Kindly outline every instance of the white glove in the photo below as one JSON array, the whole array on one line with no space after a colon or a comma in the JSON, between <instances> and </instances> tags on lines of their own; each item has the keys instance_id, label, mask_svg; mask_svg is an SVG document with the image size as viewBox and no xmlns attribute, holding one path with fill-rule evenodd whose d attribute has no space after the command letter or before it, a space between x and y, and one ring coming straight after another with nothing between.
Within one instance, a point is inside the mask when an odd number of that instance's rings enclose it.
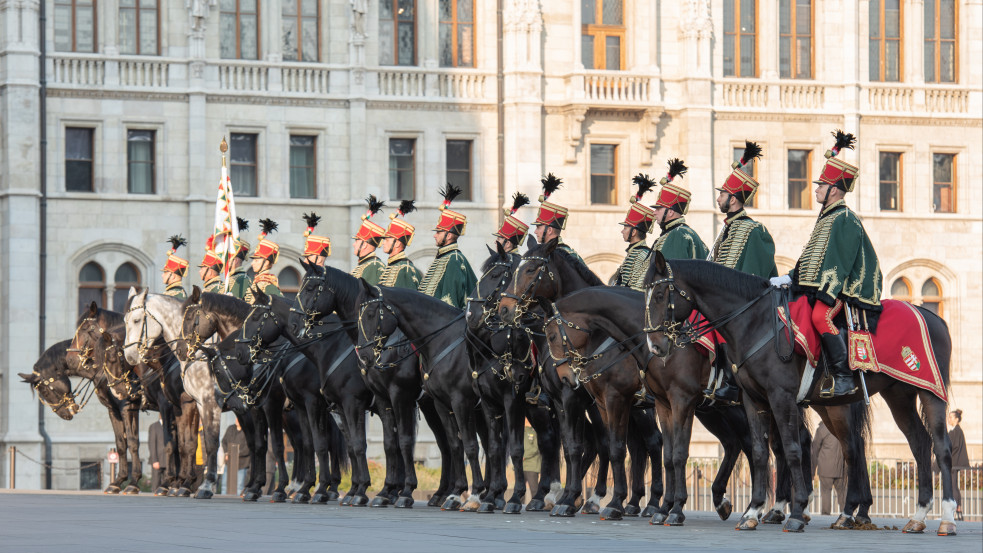
<instances>
[{"instance_id":1,"label":"white glove","mask_svg":"<svg viewBox=\"0 0 983 553\"><path fill-rule=\"evenodd\" d=\"M780 288L784 286L791 285L792 281L790 276L788 274L770 278L770 284L776 288Z\"/></svg>"}]
</instances>

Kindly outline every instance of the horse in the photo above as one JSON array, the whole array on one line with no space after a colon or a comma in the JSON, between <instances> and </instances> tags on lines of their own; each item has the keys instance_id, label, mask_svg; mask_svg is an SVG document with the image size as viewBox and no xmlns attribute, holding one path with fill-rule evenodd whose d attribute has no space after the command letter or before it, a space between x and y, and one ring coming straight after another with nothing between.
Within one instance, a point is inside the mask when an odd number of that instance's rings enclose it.
<instances>
[{"instance_id":1,"label":"horse","mask_svg":"<svg viewBox=\"0 0 983 553\"><path fill-rule=\"evenodd\" d=\"M792 474L793 497L790 516L784 527L786 531L798 532L804 529L803 510L808 499L801 463L802 452L794 435L798 416L797 397L807 360L787 343L788 355L783 353L780 341L791 342L777 319L777 309L786 291L773 288L767 280L704 261L675 260L670 264L658 253L647 271L645 311L647 340L651 351L664 357L674 345L683 345L692 338L683 325L693 310L703 314L726 341L739 370L737 377L744 394L744 403L752 431L755 476L751 501L737 529L753 529L765 499L764 470L767 454L767 431L774 416ZM924 520L932 501L931 448L935 453L941 473L943 506L938 535L955 534L950 447L946 430L946 402L932 393L894 379L882 372L868 372L865 376L867 393L881 395L891 410L896 423L905 435L917 463L919 488L917 509L904 528L904 532L923 532L926 526ZM924 318L944 386L948 387L951 344L947 326L942 319L927 310L918 309ZM805 398L811 405L828 406L847 404L862 399L858 393L830 399L819 398L814 379ZM916 402L923 406L920 418Z\"/></svg>"},{"instance_id":2,"label":"horse","mask_svg":"<svg viewBox=\"0 0 983 553\"><path fill-rule=\"evenodd\" d=\"M89 361L75 366L69 364L67 354L73 340L65 340L56 343L44 351L29 374L19 373L22 381L29 384L37 391L41 401L63 420L70 420L84 408L93 393L107 409L112 427L119 459L119 475L105 488L104 493L134 495L139 493L138 485L142 470L139 454L139 402L121 401L115 398L109 388L105 373ZM74 389L70 380L72 376L82 378L84 382ZM83 397L81 404L77 403L75 397ZM128 481L128 486L121 488ZM132 459L132 473L130 466Z\"/></svg>"},{"instance_id":3,"label":"horse","mask_svg":"<svg viewBox=\"0 0 983 553\"><path fill-rule=\"evenodd\" d=\"M537 400L534 406L528 405L527 397L534 381L529 374L532 363L531 342L525 332L500 323L497 315L499 298L519 261L519 256L506 253L500 243L495 251L489 248L490 255L482 267L482 274L472 295L468 297L465 317L468 348L473 377L492 437L507 434L508 440L490 440L489 457L489 497L496 498L504 494L507 485L504 472L505 448L507 444L514 472L514 492L502 509L507 514L521 513L526 484L523 472L524 440L524 419L528 419L535 430L541 455L540 483L525 508L531 512L545 510L545 498L554 482L559 482L558 423L554 415L538 401L539 392L532 393ZM484 499L477 512L491 512L495 507L494 502Z\"/></svg>"},{"instance_id":4,"label":"horse","mask_svg":"<svg viewBox=\"0 0 983 553\"><path fill-rule=\"evenodd\" d=\"M395 502L396 508L410 508L413 504L412 494L418 483L414 461L414 453L416 442L416 408L417 404L433 433L441 456L443 468L438 486L428 502L429 506L437 507L443 504L448 494L452 472L449 441L431 396L422 395L422 376L419 369L419 360L414 356L406 356L398 350L384 355L386 369L362 365L362 376L378 402L380 416L383 420L384 444L395 439L401 456L404 480L403 488ZM297 306L290 311L289 322L290 332L299 339L306 339L325 318L335 312L343 321L354 322L358 317L359 279L332 267L315 265L302 261L305 273L297 298ZM357 329L351 324L346 324L343 329L353 347L358 343ZM373 507L385 507L391 499L378 495L369 505ZM392 479L389 471L397 469L387 464L386 482ZM394 420L392 425L385 423L390 412Z\"/></svg>"},{"instance_id":5,"label":"horse","mask_svg":"<svg viewBox=\"0 0 983 553\"><path fill-rule=\"evenodd\" d=\"M499 316L505 321L517 326L531 326L538 351L545 352L547 347L539 320L531 325L524 321L528 314L542 315L537 312L537 299L553 300L580 289L603 285L602 281L585 265L558 247L558 238L542 244L531 243L515 271L513 277L499 302ZM567 486L551 512L551 516L573 516L576 510L574 506L582 491L582 479L587 470L582 464L584 413L590 414L593 421L601 418L592 398L584 389L574 390L559 381L552 360L544 354L540 369L540 376L550 389L551 397L560 399L558 408L568 465ZM656 467L661 463L662 437L655 423L655 417L638 410L631 410L631 424L637 428L627 434L628 446L632 451L646 451L653 465L653 476L646 516L654 514L662 493L661 469L656 477ZM606 470L609 459L608 432L595 425L598 430L596 440L601 469L594 495L585 504L585 512L599 513L599 503L606 490ZM642 511L639 504L644 492L643 474L647 460L645 454L634 454L632 458L632 496L624 511L626 516L638 516Z\"/></svg>"},{"instance_id":6,"label":"horse","mask_svg":"<svg viewBox=\"0 0 983 553\"><path fill-rule=\"evenodd\" d=\"M358 342L355 348L363 366L388 371L396 362L383 360L386 354L412 345L412 350L405 354L406 359L419 354L422 360L423 390L435 400L441 421L446 430L452 454L453 484L441 510L475 510L480 506L482 493L486 490L479 459L477 434L480 417L477 394L467 376L469 364L465 336L464 311L417 291L398 288L372 286L360 279L361 288L358 297ZM460 495L469 487L464 465L465 455L470 465L472 476L471 492L465 504ZM399 333L405 336L405 340L399 339Z\"/></svg>"}]
</instances>

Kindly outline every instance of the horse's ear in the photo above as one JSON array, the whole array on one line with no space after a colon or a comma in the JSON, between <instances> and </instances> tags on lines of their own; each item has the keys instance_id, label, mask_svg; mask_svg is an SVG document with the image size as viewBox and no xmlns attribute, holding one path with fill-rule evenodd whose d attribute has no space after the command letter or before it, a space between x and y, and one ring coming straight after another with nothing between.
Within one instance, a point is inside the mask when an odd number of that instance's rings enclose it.
<instances>
[{"instance_id":1,"label":"horse's ear","mask_svg":"<svg viewBox=\"0 0 983 553\"><path fill-rule=\"evenodd\" d=\"M489 255L495 255L496 253L496 251L491 248L493 247L486 245L487 250L488 248ZM498 244L497 241L496 244Z\"/></svg>"},{"instance_id":2,"label":"horse's ear","mask_svg":"<svg viewBox=\"0 0 983 553\"><path fill-rule=\"evenodd\" d=\"M24 374L26 373L18 373L24 383L34 384L38 381L40 377L38 374L34 373Z\"/></svg>"},{"instance_id":3,"label":"horse's ear","mask_svg":"<svg viewBox=\"0 0 983 553\"><path fill-rule=\"evenodd\" d=\"M148 294L149 289L138 290L137 288L133 287L131 287L131 289L135 295L139 297L145 301Z\"/></svg>"},{"instance_id":4,"label":"horse's ear","mask_svg":"<svg viewBox=\"0 0 983 553\"><path fill-rule=\"evenodd\" d=\"M128 300L132 298L137 295L137 289L132 286L129 288L127 300L128 298Z\"/></svg>"},{"instance_id":5,"label":"horse's ear","mask_svg":"<svg viewBox=\"0 0 983 553\"><path fill-rule=\"evenodd\" d=\"M543 311L547 318L552 316L555 305L550 299L545 298L541 296L535 296L538 302L540 307Z\"/></svg>"},{"instance_id":6,"label":"horse's ear","mask_svg":"<svg viewBox=\"0 0 983 553\"><path fill-rule=\"evenodd\" d=\"M311 265L307 260L306 257L301 257L298 259L300 264L304 269L306 273L310 273Z\"/></svg>"},{"instance_id":7,"label":"horse's ear","mask_svg":"<svg viewBox=\"0 0 983 553\"><path fill-rule=\"evenodd\" d=\"M665 275L666 273L667 262L661 251L657 251L654 259L653 264L658 275Z\"/></svg>"},{"instance_id":8,"label":"horse's ear","mask_svg":"<svg viewBox=\"0 0 983 553\"><path fill-rule=\"evenodd\" d=\"M264 305L269 305L268 297L259 287L254 285L254 303L258 303Z\"/></svg>"},{"instance_id":9,"label":"horse's ear","mask_svg":"<svg viewBox=\"0 0 983 553\"><path fill-rule=\"evenodd\" d=\"M89 312L90 317L96 317L98 313L98 306L96 302L92 301L89 306L88 312Z\"/></svg>"},{"instance_id":10,"label":"horse's ear","mask_svg":"<svg viewBox=\"0 0 983 553\"><path fill-rule=\"evenodd\" d=\"M529 235L527 238L527 253L537 247L539 244L534 235Z\"/></svg>"},{"instance_id":11,"label":"horse's ear","mask_svg":"<svg viewBox=\"0 0 983 553\"><path fill-rule=\"evenodd\" d=\"M559 244L559 238L553 238L546 243L542 252L542 257L547 257L554 252Z\"/></svg>"},{"instance_id":12,"label":"horse's ear","mask_svg":"<svg viewBox=\"0 0 983 553\"><path fill-rule=\"evenodd\" d=\"M508 252L505 251L504 247L501 242L496 242L497 252L500 259L507 259L508 257Z\"/></svg>"},{"instance_id":13,"label":"horse's ear","mask_svg":"<svg viewBox=\"0 0 983 553\"><path fill-rule=\"evenodd\" d=\"M190 297L190 305L195 305L199 304L201 300L201 295L202 293L201 288L197 285L193 285L192 293Z\"/></svg>"}]
</instances>

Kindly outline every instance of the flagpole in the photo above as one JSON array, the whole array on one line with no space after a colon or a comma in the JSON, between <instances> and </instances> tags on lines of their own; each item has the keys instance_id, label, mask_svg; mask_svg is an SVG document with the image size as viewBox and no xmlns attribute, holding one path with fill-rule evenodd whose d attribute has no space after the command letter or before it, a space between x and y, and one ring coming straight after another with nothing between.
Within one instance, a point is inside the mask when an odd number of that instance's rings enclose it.
<instances>
[{"instance_id":1,"label":"flagpole","mask_svg":"<svg viewBox=\"0 0 983 553\"><path fill-rule=\"evenodd\" d=\"M224 290L227 294L229 290L229 276L230 254L231 250L235 245L230 243L233 234L231 232L224 235L223 239L225 243L225 250L223 256ZM228 144L223 136L220 146L222 164L221 169L221 173L220 190L227 185L228 181L226 154L228 150Z\"/></svg>"}]
</instances>

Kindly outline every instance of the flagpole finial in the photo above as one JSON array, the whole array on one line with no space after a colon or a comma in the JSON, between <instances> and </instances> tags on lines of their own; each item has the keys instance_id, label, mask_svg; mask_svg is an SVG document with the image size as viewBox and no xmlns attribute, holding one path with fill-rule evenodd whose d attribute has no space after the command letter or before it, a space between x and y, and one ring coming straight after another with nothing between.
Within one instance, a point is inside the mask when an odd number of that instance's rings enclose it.
<instances>
[{"instance_id":1,"label":"flagpole finial","mask_svg":"<svg viewBox=\"0 0 983 553\"><path fill-rule=\"evenodd\" d=\"M228 150L228 145L224 136L220 144L220 150L222 153L222 166L226 168L226 157L225 155Z\"/></svg>"}]
</instances>

